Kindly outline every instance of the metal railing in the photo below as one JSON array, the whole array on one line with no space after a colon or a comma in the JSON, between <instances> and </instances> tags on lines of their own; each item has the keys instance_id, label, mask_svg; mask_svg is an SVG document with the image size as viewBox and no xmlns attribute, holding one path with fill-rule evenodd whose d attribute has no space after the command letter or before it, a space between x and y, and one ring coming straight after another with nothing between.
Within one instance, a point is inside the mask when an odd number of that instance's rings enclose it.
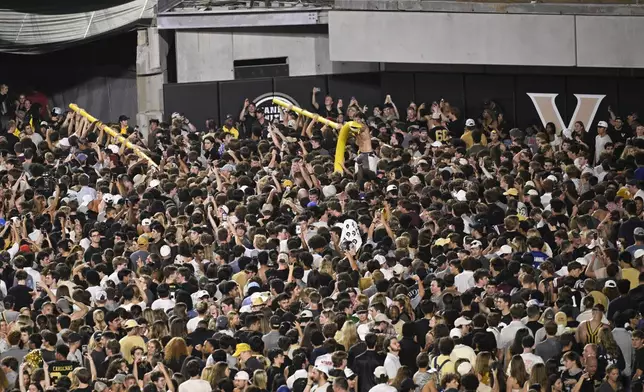
<instances>
[{"instance_id":1,"label":"metal railing","mask_svg":"<svg viewBox=\"0 0 644 392\"><path fill-rule=\"evenodd\" d=\"M330 7L334 5L334 0L158 0L158 13L162 13L176 11L209 11L227 9L225 10L252 9L272 9L318 7Z\"/></svg>"}]
</instances>

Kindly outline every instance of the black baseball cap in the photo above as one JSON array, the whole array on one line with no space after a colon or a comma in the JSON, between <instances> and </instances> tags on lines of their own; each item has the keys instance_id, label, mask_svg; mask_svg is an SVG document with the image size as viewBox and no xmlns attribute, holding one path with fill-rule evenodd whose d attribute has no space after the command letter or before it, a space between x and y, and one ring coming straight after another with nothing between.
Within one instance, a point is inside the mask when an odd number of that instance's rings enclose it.
<instances>
[{"instance_id":1,"label":"black baseball cap","mask_svg":"<svg viewBox=\"0 0 644 392\"><path fill-rule=\"evenodd\" d=\"M279 316L278 316L275 315L270 318L270 324L271 328L276 329L278 329L279 328L281 324L281 320Z\"/></svg>"}]
</instances>

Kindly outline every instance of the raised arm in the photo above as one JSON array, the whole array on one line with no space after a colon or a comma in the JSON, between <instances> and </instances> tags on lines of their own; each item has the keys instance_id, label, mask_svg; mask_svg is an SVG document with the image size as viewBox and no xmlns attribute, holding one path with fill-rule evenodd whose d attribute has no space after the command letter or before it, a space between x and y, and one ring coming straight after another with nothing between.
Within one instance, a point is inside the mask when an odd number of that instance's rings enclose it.
<instances>
[{"instance_id":1,"label":"raised arm","mask_svg":"<svg viewBox=\"0 0 644 392\"><path fill-rule=\"evenodd\" d=\"M26 392L26 388L25 386L23 374L26 366L27 365L26 362L22 362L19 367L19 374L18 372L19 384L20 392Z\"/></svg>"},{"instance_id":2,"label":"raised arm","mask_svg":"<svg viewBox=\"0 0 644 392\"><path fill-rule=\"evenodd\" d=\"M245 121L248 107L250 103L249 99L247 97L244 101L244 104L239 116L239 120L241 121Z\"/></svg>"},{"instance_id":3,"label":"raised arm","mask_svg":"<svg viewBox=\"0 0 644 392\"><path fill-rule=\"evenodd\" d=\"M385 104L389 103L390 104L391 104L394 110L395 117L398 119L399 118L400 118L398 109L397 108L395 104L392 100L391 95L387 95L386 97Z\"/></svg>"},{"instance_id":4,"label":"raised arm","mask_svg":"<svg viewBox=\"0 0 644 392\"><path fill-rule=\"evenodd\" d=\"M42 280L38 281L38 286L45 291L51 301L51 302L56 303L57 301L55 294L54 294L44 282L45 281Z\"/></svg>"},{"instance_id":5,"label":"raised arm","mask_svg":"<svg viewBox=\"0 0 644 392\"><path fill-rule=\"evenodd\" d=\"M90 353L86 353L85 355L90 367L91 377L92 377L91 380L94 381L97 379L97 373L95 364L92 357L91 357Z\"/></svg>"},{"instance_id":6,"label":"raised arm","mask_svg":"<svg viewBox=\"0 0 644 392\"><path fill-rule=\"evenodd\" d=\"M80 310L73 312L70 316L71 320L75 320L82 319L86 316L89 311L89 307L83 303L78 301L73 300L71 297L67 297L67 300L71 303L69 304L74 304L78 306Z\"/></svg>"},{"instance_id":7,"label":"raised arm","mask_svg":"<svg viewBox=\"0 0 644 392\"><path fill-rule=\"evenodd\" d=\"M169 381L167 383L168 389L172 392L176 391L175 390L174 386L171 380L172 380L172 378L165 367L161 361L158 366L159 366L160 370L163 374L165 379Z\"/></svg>"},{"instance_id":8,"label":"raised arm","mask_svg":"<svg viewBox=\"0 0 644 392\"><path fill-rule=\"evenodd\" d=\"M51 387L51 383L49 369L48 363L45 361L43 361L43 368L45 375L45 390L49 389Z\"/></svg>"},{"instance_id":9,"label":"raised arm","mask_svg":"<svg viewBox=\"0 0 644 392\"><path fill-rule=\"evenodd\" d=\"M312 91L312 98L311 103L313 107L317 110L319 110L319 105L317 102L316 95L320 90L319 88L315 87L314 87Z\"/></svg>"}]
</instances>

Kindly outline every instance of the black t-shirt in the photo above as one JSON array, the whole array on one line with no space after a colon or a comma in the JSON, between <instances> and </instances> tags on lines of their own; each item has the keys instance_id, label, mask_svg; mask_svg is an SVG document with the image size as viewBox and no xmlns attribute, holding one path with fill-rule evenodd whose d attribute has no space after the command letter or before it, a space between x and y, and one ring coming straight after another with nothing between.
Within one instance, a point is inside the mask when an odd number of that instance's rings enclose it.
<instances>
[{"instance_id":1,"label":"black t-shirt","mask_svg":"<svg viewBox=\"0 0 644 392\"><path fill-rule=\"evenodd\" d=\"M450 139L449 130L446 128L442 126L438 126L431 128L428 133L430 138L435 141L438 141L444 143L448 142Z\"/></svg>"},{"instance_id":2,"label":"black t-shirt","mask_svg":"<svg viewBox=\"0 0 644 392\"><path fill-rule=\"evenodd\" d=\"M51 380L54 382L63 376L68 376L74 369L79 363L66 360L58 361L57 359L56 361L52 361L48 363Z\"/></svg>"},{"instance_id":3,"label":"black t-shirt","mask_svg":"<svg viewBox=\"0 0 644 392\"><path fill-rule=\"evenodd\" d=\"M84 261L86 262L90 262L93 255L96 254L100 254L103 252L100 246L98 247L89 246L85 252L84 255Z\"/></svg>"},{"instance_id":4,"label":"black t-shirt","mask_svg":"<svg viewBox=\"0 0 644 392\"><path fill-rule=\"evenodd\" d=\"M15 298L15 304L14 309L20 309L24 307L30 307L32 302L32 290L28 286L24 285L18 285L11 287L8 291L8 295L13 295Z\"/></svg>"},{"instance_id":5,"label":"black t-shirt","mask_svg":"<svg viewBox=\"0 0 644 392\"><path fill-rule=\"evenodd\" d=\"M328 110L324 104L320 104L318 109L316 111L319 115L324 117L327 118L333 118L333 119L337 118L339 114L336 108L332 106L330 110Z\"/></svg>"},{"instance_id":6,"label":"black t-shirt","mask_svg":"<svg viewBox=\"0 0 644 392\"><path fill-rule=\"evenodd\" d=\"M425 347L426 341L426 334L431 330L430 324L430 320L426 318L421 319L416 321L415 326L417 341L421 346L421 347Z\"/></svg>"},{"instance_id":7,"label":"black t-shirt","mask_svg":"<svg viewBox=\"0 0 644 392\"><path fill-rule=\"evenodd\" d=\"M70 392L91 392L93 391L93 387L88 385L87 387L71 389Z\"/></svg>"},{"instance_id":8,"label":"black t-shirt","mask_svg":"<svg viewBox=\"0 0 644 392\"><path fill-rule=\"evenodd\" d=\"M644 347L637 349L635 353L635 360L633 366L633 372L631 373L635 374L636 373L638 369L644 371Z\"/></svg>"},{"instance_id":9,"label":"black t-shirt","mask_svg":"<svg viewBox=\"0 0 644 392\"><path fill-rule=\"evenodd\" d=\"M288 269L280 269L282 270L276 269L271 269L266 272L266 274L267 278L271 277L275 277L283 281L285 281L288 279L289 271Z\"/></svg>"},{"instance_id":10,"label":"black t-shirt","mask_svg":"<svg viewBox=\"0 0 644 392\"><path fill-rule=\"evenodd\" d=\"M251 134L251 130L253 126L257 121L256 116L252 115L249 113L247 113L243 122L243 129L244 131L243 136L247 137Z\"/></svg>"},{"instance_id":11,"label":"black t-shirt","mask_svg":"<svg viewBox=\"0 0 644 392\"><path fill-rule=\"evenodd\" d=\"M530 321L525 325L533 332L533 335L535 335L535 337L538 330L543 327L543 324L542 324L537 321Z\"/></svg>"},{"instance_id":12,"label":"black t-shirt","mask_svg":"<svg viewBox=\"0 0 644 392\"><path fill-rule=\"evenodd\" d=\"M277 375L281 374L283 375L284 374L282 369L274 366L270 366L267 370L267 379L269 388L271 388L273 384L273 381Z\"/></svg>"}]
</instances>

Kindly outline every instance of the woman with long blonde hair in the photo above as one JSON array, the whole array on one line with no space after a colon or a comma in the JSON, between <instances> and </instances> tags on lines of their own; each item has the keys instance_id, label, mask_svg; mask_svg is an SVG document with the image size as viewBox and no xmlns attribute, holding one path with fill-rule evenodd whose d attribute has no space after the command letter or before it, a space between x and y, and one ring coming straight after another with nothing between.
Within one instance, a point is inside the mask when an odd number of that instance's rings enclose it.
<instances>
[{"instance_id":1,"label":"woman with long blonde hair","mask_svg":"<svg viewBox=\"0 0 644 392\"><path fill-rule=\"evenodd\" d=\"M107 325L105 321L105 315L104 311L100 309L95 309L92 315L94 323L94 331L104 331L107 327Z\"/></svg>"},{"instance_id":2,"label":"woman with long blonde hair","mask_svg":"<svg viewBox=\"0 0 644 392\"><path fill-rule=\"evenodd\" d=\"M219 383L221 381L228 378L230 375L230 370L226 362L220 361L211 366L207 366L203 371L201 376L202 380L208 381L213 389L216 390Z\"/></svg>"},{"instance_id":3,"label":"woman with long blonde hair","mask_svg":"<svg viewBox=\"0 0 644 392\"><path fill-rule=\"evenodd\" d=\"M152 364L154 359L155 355L163 352L163 346L159 340L157 339L150 339L147 343L147 351L146 358L148 362Z\"/></svg>"},{"instance_id":4,"label":"woman with long blonde hair","mask_svg":"<svg viewBox=\"0 0 644 392\"><path fill-rule=\"evenodd\" d=\"M410 300L408 296L403 294L398 294L394 299L394 303L399 307L400 311L400 319L406 322L415 320L415 314L411 305Z\"/></svg>"},{"instance_id":5,"label":"woman with long blonde hair","mask_svg":"<svg viewBox=\"0 0 644 392\"><path fill-rule=\"evenodd\" d=\"M154 316L154 312L151 308L147 308L143 310L143 316L147 321L150 326L154 323L155 319Z\"/></svg>"},{"instance_id":6,"label":"woman with long blonde hair","mask_svg":"<svg viewBox=\"0 0 644 392\"><path fill-rule=\"evenodd\" d=\"M506 392L518 392L522 390L529 377L527 373L523 359L520 355L514 355L510 362L510 374L507 379L506 386Z\"/></svg>"},{"instance_id":7,"label":"woman with long blonde hair","mask_svg":"<svg viewBox=\"0 0 644 392\"><path fill-rule=\"evenodd\" d=\"M540 386L540 390L537 392L546 392L548 384L548 376L545 364L541 363L537 363L532 366L529 382L531 389L533 385L537 384Z\"/></svg>"},{"instance_id":8,"label":"woman with long blonde hair","mask_svg":"<svg viewBox=\"0 0 644 392\"><path fill-rule=\"evenodd\" d=\"M394 378L390 381L390 385L398 390L400 390L401 385L404 380L408 378L412 378L413 374L411 370L408 366L404 365L403 365L399 368L398 368L397 372Z\"/></svg>"},{"instance_id":9,"label":"woman with long blonde hair","mask_svg":"<svg viewBox=\"0 0 644 392\"><path fill-rule=\"evenodd\" d=\"M187 357L189 355L188 350L186 343L184 339L180 337L173 337L168 343L165 348L164 353L164 365L171 369L174 372L180 372L184 361Z\"/></svg>"},{"instance_id":10,"label":"woman with long blonde hair","mask_svg":"<svg viewBox=\"0 0 644 392\"><path fill-rule=\"evenodd\" d=\"M238 322L239 318L239 314L235 311L231 311L225 316L227 316L229 329L233 330L234 331Z\"/></svg>"},{"instance_id":11,"label":"woman with long blonde hair","mask_svg":"<svg viewBox=\"0 0 644 392\"><path fill-rule=\"evenodd\" d=\"M319 272L322 273L326 274L334 278L335 280L335 273L333 270L333 266L331 261L326 259L323 259L321 263L319 268Z\"/></svg>"},{"instance_id":12,"label":"woman with long blonde hair","mask_svg":"<svg viewBox=\"0 0 644 392\"><path fill-rule=\"evenodd\" d=\"M348 353L351 347L356 344L358 340L357 327L356 323L348 319L343 325L340 331L340 338L338 341L338 343L343 345Z\"/></svg>"},{"instance_id":13,"label":"woman with long blonde hair","mask_svg":"<svg viewBox=\"0 0 644 392\"><path fill-rule=\"evenodd\" d=\"M159 308L154 310L153 309L154 320L157 321L162 321L167 324L168 321L168 317L163 308Z\"/></svg>"},{"instance_id":14,"label":"woman with long blonde hair","mask_svg":"<svg viewBox=\"0 0 644 392\"><path fill-rule=\"evenodd\" d=\"M615 363L619 368L621 370L625 369L626 366L624 357L622 352L620 348L615 340L613 335L610 329L604 326L600 331L598 336L599 340L598 344L600 352L604 354L608 363Z\"/></svg>"},{"instance_id":15,"label":"woman with long blonde hair","mask_svg":"<svg viewBox=\"0 0 644 392\"><path fill-rule=\"evenodd\" d=\"M149 336L147 336L151 339L161 339L166 336L168 336L169 332L167 324L163 321L157 320L151 325L151 327L148 332L149 332Z\"/></svg>"},{"instance_id":16,"label":"woman with long blonde hair","mask_svg":"<svg viewBox=\"0 0 644 392\"><path fill-rule=\"evenodd\" d=\"M261 391L265 392L267 389L267 373L263 370L259 369L254 371L252 378L252 384L259 388Z\"/></svg>"},{"instance_id":17,"label":"woman with long blonde hair","mask_svg":"<svg viewBox=\"0 0 644 392\"><path fill-rule=\"evenodd\" d=\"M477 354L474 369L474 374L478 376L479 382L492 388L492 377L490 363L492 359L492 354L487 351L482 351Z\"/></svg>"}]
</instances>

